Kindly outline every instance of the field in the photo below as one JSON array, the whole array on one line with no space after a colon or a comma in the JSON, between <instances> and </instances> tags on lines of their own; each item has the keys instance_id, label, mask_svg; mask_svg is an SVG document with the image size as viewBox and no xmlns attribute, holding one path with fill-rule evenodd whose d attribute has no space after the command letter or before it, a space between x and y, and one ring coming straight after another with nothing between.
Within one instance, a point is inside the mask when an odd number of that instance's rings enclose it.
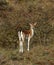
<instances>
[{"instance_id":1,"label":"field","mask_svg":"<svg viewBox=\"0 0 54 65\"><path fill-rule=\"evenodd\" d=\"M50 45L45 47L46 46L38 45L36 46L35 46L32 48L31 48L29 52L25 50L24 53L19 53L18 49L13 50L9 50L1 48L0 49L0 65L54 65L54 45Z\"/></svg>"},{"instance_id":2,"label":"field","mask_svg":"<svg viewBox=\"0 0 54 65\"><path fill-rule=\"evenodd\" d=\"M0 0L0 65L54 65L54 0ZM35 33L34 31L34 35L30 42L30 50L29 52L27 51L25 43L24 44L24 51L23 53L19 53L19 46L18 31L21 30L26 30L30 29L29 23L30 23L34 22L33 23L37 22L37 24L34 29Z\"/></svg>"}]
</instances>

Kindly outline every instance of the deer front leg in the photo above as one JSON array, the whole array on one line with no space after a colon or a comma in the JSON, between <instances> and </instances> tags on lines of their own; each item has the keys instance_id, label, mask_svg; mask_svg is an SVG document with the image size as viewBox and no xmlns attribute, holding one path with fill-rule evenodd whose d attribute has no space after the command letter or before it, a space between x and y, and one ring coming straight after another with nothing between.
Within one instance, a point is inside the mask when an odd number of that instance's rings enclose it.
<instances>
[{"instance_id":1,"label":"deer front leg","mask_svg":"<svg viewBox=\"0 0 54 65\"><path fill-rule=\"evenodd\" d=\"M30 37L28 37L28 46L27 50L29 51L29 47Z\"/></svg>"}]
</instances>

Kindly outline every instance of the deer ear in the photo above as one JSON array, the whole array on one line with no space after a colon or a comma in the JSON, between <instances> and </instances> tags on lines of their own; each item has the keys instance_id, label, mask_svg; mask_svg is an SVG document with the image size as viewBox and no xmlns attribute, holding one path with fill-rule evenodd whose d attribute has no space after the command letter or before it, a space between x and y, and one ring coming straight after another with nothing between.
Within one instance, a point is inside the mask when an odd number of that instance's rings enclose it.
<instances>
[{"instance_id":1,"label":"deer ear","mask_svg":"<svg viewBox=\"0 0 54 65\"><path fill-rule=\"evenodd\" d=\"M34 27L36 24L38 23L34 23Z\"/></svg>"}]
</instances>

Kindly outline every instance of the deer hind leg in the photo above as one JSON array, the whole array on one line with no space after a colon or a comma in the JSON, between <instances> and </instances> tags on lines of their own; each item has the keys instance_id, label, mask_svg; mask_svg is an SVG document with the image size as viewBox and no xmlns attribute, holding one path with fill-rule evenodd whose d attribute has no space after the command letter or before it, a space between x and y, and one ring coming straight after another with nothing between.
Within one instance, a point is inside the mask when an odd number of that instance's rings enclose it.
<instances>
[{"instance_id":1,"label":"deer hind leg","mask_svg":"<svg viewBox=\"0 0 54 65\"><path fill-rule=\"evenodd\" d=\"M22 52L23 54L23 46L22 35L20 31L18 32L19 42L19 52Z\"/></svg>"},{"instance_id":2,"label":"deer hind leg","mask_svg":"<svg viewBox=\"0 0 54 65\"><path fill-rule=\"evenodd\" d=\"M29 47L30 39L30 35L28 38L28 45L27 49L29 52Z\"/></svg>"},{"instance_id":3,"label":"deer hind leg","mask_svg":"<svg viewBox=\"0 0 54 65\"><path fill-rule=\"evenodd\" d=\"M23 53L23 44L21 40L19 46L20 48L18 49L20 50L18 51Z\"/></svg>"},{"instance_id":4,"label":"deer hind leg","mask_svg":"<svg viewBox=\"0 0 54 65\"><path fill-rule=\"evenodd\" d=\"M25 37L22 32L21 30L21 37L24 44L24 39Z\"/></svg>"}]
</instances>

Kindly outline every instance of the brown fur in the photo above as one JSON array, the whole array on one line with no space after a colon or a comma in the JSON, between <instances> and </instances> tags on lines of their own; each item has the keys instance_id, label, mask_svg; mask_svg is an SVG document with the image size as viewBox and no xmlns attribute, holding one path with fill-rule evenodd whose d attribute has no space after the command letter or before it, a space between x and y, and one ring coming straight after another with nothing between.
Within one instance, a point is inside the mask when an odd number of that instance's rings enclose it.
<instances>
[{"instance_id":1,"label":"brown fur","mask_svg":"<svg viewBox=\"0 0 54 65\"><path fill-rule=\"evenodd\" d=\"M32 35L32 34L31 30L25 30L22 32L26 35L30 35L28 34Z\"/></svg>"}]
</instances>

